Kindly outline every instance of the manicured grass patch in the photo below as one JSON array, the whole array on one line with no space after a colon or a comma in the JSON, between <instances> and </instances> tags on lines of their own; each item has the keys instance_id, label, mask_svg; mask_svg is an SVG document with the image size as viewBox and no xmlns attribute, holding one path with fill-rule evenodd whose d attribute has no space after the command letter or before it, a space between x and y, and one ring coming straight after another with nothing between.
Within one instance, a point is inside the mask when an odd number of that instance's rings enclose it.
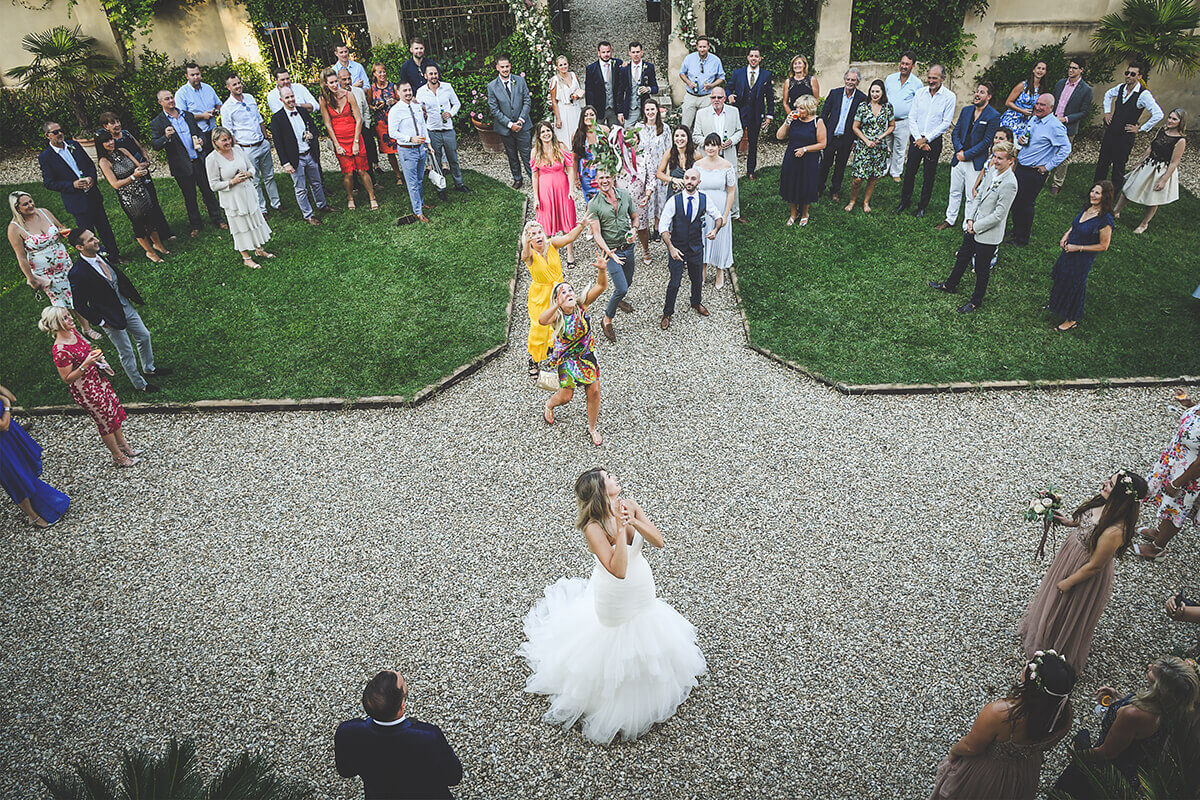
<instances>
[{"instance_id":1,"label":"manicured grass patch","mask_svg":"<svg viewBox=\"0 0 1200 800\"><path fill-rule=\"evenodd\" d=\"M135 258L125 269L148 303L139 310L152 333L156 361L178 371L160 382L162 393L136 397L107 338L99 343L118 373L113 383L122 399L176 401L212 399L351 397L413 393L504 339L508 285L515 265L515 234L523 206L520 194L478 173L465 176L474 194L455 192L430 215L431 223L395 227L395 217L410 212L408 195L385 175L378 188L382 209L372 213L361 189L356 211L347 212L339 174L326 172L325 181L338 212L326 216L324 226L311 227L302 221L287 175L276 175L286 213L271 215L272 239L265 248L279 256L256 271L243 266L227 232L207 226L196 239L190 239L185 209L174 180L156 180L160 200L178 238L167 245L173 252L161 266L147 261L132 238L130 226L111 191L106 191L106 208L124 254ZM24 282L10 248L0 258L0 331L6 353L3 381L28 405L70 403L70 398L50 359L51 340L35 328L42 306ZM20 187L70 225L57 195L32 184Z\"/></svg>"},{"instance_id":2,"label":"manicured grass patch","mask_svg":"<svg viewBox=\"0 0 1200 800\"><path fill-rule=\"evenodd\" d=\"M1144 209L1132 205L1118 222L1110 249L1099 255L1089 277L1084 318L1076 330L1060 334L1050 329L1061 320L1040 309L1049 299L1051 269L1060 251L1057 242L1083 204L1093 165L1074 164L1061 194L1040 196L1031 244L1023 249L1004 243L982 308L972 315L955 312L969 298L974 276L968 272L954 297L929 289L926 282L946 279L962 236L961 224L940 233L931 229L945 217L949 169L943 165L925 218L894 214L900 186L885 176L879 182L870 214L843 212L848 185L838 205L826 198L812 206L809 226L786 228L787 206L778 196L778 170L762 171L760 181L741 181L742 208L753 223L734 228L735 266L753 343L845 383L901 383L1163 376L1195 373L1200 366L1195 343L1200 340L1200 303L1190 296L1200 278L1200 202L1189 193L1159 211L1146 235L1132 234Z\"/></svg>"}]
</instances>

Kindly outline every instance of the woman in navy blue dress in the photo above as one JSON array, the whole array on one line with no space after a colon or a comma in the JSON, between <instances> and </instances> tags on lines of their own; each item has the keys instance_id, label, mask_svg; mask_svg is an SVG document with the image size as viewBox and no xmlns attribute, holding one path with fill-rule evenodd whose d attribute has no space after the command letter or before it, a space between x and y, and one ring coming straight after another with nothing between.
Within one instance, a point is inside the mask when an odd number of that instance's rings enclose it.
<instances>
[{"instance_id":1,"label":"woman in navy blue dress","mask_svg":"<svg viewBox=\"0 0 1200 800\"><path fill-rule=\"evenodd\" d=\"M1075 328L1083 312L1087 277L1097 254L1108 249L1114 224L1112 213L1114 186L1109 180L1094 184L1089 194L1089 205L1081 211L1060 241L1062 252L1052 270L1053 284L1047 309L1065 319L1053 330L1061 332Z\"/></svg>"},{"instance_id":2,"label":"woman in navy blue dress","mask_svg":"<svg viewBox=\"0 0 1200 800\"><path fill-rule=\"evenodd\" d=\"M46 528L56 523L69 506L69 497L38 479L42 472L41 447L11 418L11 404L16 400L10 391L0 385L0 402L4 403L0 416L0 483L13 501L26 515L31 525L37 528Z\"/></svg>"},{"instance_id":3,"label":"woman in navy blue dress","mask_svg":"<svg viewBox=\"0 0 1200 800\"><path fill-rule=\"evenodd\" d=\"M820 152L826 147L826 129L823 121L816 117L817 101L812 95L803 95L797 99L795 109L787 118L776 134L777 139L788 142L783 156L780 181L780 196L790 204L790 215L786 225L794 226L799 210L801 227L808 224L808 206L818 198Z\"/></svg>"}]
</instances>

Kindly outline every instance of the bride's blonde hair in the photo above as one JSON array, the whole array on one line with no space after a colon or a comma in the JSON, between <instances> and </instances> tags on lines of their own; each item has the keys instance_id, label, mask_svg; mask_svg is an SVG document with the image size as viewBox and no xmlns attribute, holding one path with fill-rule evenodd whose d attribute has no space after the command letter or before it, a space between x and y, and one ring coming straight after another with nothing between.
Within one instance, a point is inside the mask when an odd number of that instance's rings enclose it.
<instances>
[{"instance_id":1,"label":"bride's blonde hair","mask_svg":"<svg viewBox=\"0 0 1200 800\"><path fill-rule=\"evenodd\" d=\"M576 527L581 532L586 530L588 524L595 522L612 538L606 523L611 514L611 508L605 486L606 471L599 466L586 471L579 476L575 485L575 491L578 508Z\"/></svg>"}]
</instances>

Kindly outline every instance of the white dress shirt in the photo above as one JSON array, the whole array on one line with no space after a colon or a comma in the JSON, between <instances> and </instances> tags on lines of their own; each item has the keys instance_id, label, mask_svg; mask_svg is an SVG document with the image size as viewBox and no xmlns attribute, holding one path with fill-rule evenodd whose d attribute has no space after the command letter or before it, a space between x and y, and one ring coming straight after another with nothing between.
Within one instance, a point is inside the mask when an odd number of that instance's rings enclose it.
<instances>
[{"instance_id":1,"label":"white dress shirt","mask_svg":"<svg viewBox=\"0 0 1200 800\"><path fill-rule=\"evenodd\" d=\"M915 140L923 138L929 143L940 138L951 127L956 103L956 95L943 85L932 96L927 86L918 90L913 100L908 119L911 139Z\"/></svg>"},{"instance_id":2,"label":"white dress shirt","mask_svg":"<svg viewBox=\"0 0 1200 800\"><path fill-rule=\"evenodd\" d=\"M660 234L670 232L676 208L675 196L671 196L666 203L666 207L660 217L658 229ZM690 195L685 189L678 193L683 197L682 203L684 216L686 216L688 199L693 198L693 209L688 221L693 221L700 208L700 199L702 192L698 189ZM703 229L710 230L720 216L713 209L711 204L707 204L705 211L706 221ZM674 242L677 248L681 243Z\"/></svg>"},{"instance_id":3,"label":"white dress shirt","mask_svg":"<svg viewBox=\"0 0 1200 800\"><path fill-rule=\"evenodd\" d=\"M69 148L65 145L61 148L51 145L52 149L59 155L76 174L78 179L84 177L74 157Z\"/></svg>"},{"instance_id":4,"label":"white dress shirt","mask_svg":"<svg viewBox=\"0 0 1200 800\"><path fill-rule=\"evenodd\" d=\"M416 100L425 107L428 114L427 127L429 131L446 131L453 130L453 118L461 108L461 103L452 87L447 82L440 82L436 94L427 83L416 91ZM449 111L452 120L443 120L442 111Z\"/></svg>"},{"instance_id":5,"label":"white dress shirt","mask_svg":"<svg viewBox=\"0 0 1200 800\"><path fill-rule=\"evenodd\" d=\"M1150 111L1151 117L1139 129L1142 133L1152 129L1165 116L1163 111L1148 89L1142 87L1137 100L1137 105L1140 109ZM1106 114L1112 112L1114 103L1119 97L1122 101L1127 100L1128 96L1125 92L1125 84L1119 84L1106 92L1103 99L1103 109Z\"/></svg>"},{"instance_id":6,"label":"white dress shirt","mask_svg":"<svg viewBox=\"0 0 1200 800\"><path fill-rule=\"evenodd\" d=\"M850 108L853 103L854 93L855 89L843 94L840 106L839 118L833 133L834 136L843 136L846 132L847 120Z\"/></svg>"},{"instance_id":7,"label":"white dress shirt","mask_svg":"<svg viewBox=\"0 0 1200 800\"><path fill-rule=\"evenodd\" d=\"M402 100L398 100L391 108L388 113L388 133L399 145L413 146L412 138L419 136L428 138L428 128L425 118L424 109L422 105L414 99L411 103L406 103Z\"/></svg>"},{"instance_id":8,"label":"white dress shirt","mask_svg":"<svg viewBox=\"0 0 1200 800\"><path fill-rule=\"evenodd\" d=\"M240 101L231 96L221 105L221 122L233 135L236 144L245 147L257 145L264 139L262 128L263 121L254 97L244 93Z\"/></svg>"},{"instance_id":9,"label":"white dress shirt","mask_svg":"<svg viewBox=\"0 0 1200 800\"><path fill-rule=\"evenodd\" d=\"M309 152L309 144L304 137L307 132L307 129L298 109L286 112L288 120L295 134L298 146L298 153L303 154Z\"/></svg>"},{"instance_id":10,"label":"white dress shirt","mask_svg":"<svg viewBox=\"0 0 1200 800\"><path fill-rule=\"evenodd\" d=\"M312 105L311 111L315 111L319 110L319 106L318 102L304 85L296 83L292 83L290 87L293 91L298 105ZM266 100L271 113L274 114L284 107L280 97L280 89L277 87L268 92L266 96Z\"/></svg>"}]
</instances>

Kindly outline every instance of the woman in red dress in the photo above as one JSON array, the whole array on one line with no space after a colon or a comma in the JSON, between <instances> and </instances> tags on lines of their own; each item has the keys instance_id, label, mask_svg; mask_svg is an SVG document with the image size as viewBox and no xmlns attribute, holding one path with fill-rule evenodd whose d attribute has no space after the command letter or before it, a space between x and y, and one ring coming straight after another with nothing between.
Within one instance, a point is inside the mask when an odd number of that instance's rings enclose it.
<instances>
[{"instance_id":1,"label":"woman in red dress","mask_svg":"<svg viewBox=\"0 0 1200 800\"><path fill-rule=\"evenodd\" d=\"M126 441L122 429L126 414L108 379L100 374L98 366L111 375L113 371L105 361L101 350L92 348L88 342L77 334L74 322L68 309L49 307L43 310L39 324L41 330L52 333L55 339L52 349L53 360L74 401L89 414L97 426L102 439L112 454L114 466L130 467L137 463L141 450L135 449Z\"/></svg>"},{"instance_id":2,"label":"woman in red dress","mask_svg":"<svg viewBox=\"0 0 1200 800\"><path fill-rule=\"evenodd\" d=\"M368 97L372 111L372 118L375 131L379 141L379 152L386 155L396 177L397 186L403 186L403 173L398 163L396 143L388 133L388 113L398 99L398 92L396 86L388 80L385 66L381 63L377 63L372 66L373 81L368 90Z\"/></svg>"},{"instance_id":3,"label":"woman in red dress","mask_svg":"<svg viewBox=\"0 0 1200 800\"><path fill-rule=\"evenodd\" d=\"M353 174L357 172L369 196L371 209L376 211L379 207L370 175L363 134L364 124L358 104L352 94L340 86L337 73L330 67L322 71L319 102L324 123L332 138L336 155L343 174L343 182L348 200L347 209L355 209L353 194Z\"/></svg>"}]
</instances>

